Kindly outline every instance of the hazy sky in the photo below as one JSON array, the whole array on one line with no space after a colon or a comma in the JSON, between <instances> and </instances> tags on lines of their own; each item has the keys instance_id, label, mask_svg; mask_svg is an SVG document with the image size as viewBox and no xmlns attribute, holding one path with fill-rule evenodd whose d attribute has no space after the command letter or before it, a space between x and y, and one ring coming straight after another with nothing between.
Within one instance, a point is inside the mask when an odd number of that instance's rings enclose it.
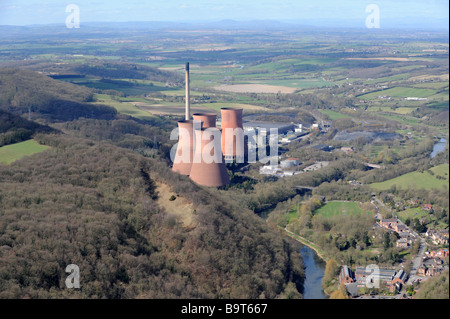
<instances>
[{"instance_id":1,"label":"hazy sky","mask_svg":"<svg viewBox=\"0 0 450 319\"><path fill-rule=\"evenodd\" d=\"M240 20L266 19L281 20L295 20L300 23L313 20L344 21L361 21L362 26L368 14L364 11L368 4L376 4L380 9L380 15L381 25L386 20L391 25L396 23L423 26L429 23L438 23L445 27L444 22L448 21L449 13L448 0L309 0L162 0L111 0L107 1L91 0L0 0L0 25L24 25L35 24L64 23L69 14L64 11L68 4L76 4L80 9L80 19L81 23L89 21L112 21L116 22L131 21L172 21L215 20L231 19Z\"/></svg>"}]
</instances>

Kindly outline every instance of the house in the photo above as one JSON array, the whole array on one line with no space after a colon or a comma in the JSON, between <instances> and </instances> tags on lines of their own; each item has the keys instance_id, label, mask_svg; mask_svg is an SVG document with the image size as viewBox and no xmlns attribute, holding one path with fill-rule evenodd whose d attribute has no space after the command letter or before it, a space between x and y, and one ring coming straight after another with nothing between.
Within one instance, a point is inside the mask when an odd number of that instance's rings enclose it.
<instances>
[{"instance_id":1,"label":"house","mask_svg":"<svg viewBox=\"0 0 450 319\"><path fill-rule=\"evenodd\" d=\"M351 270L348 266L344 265L341 269L339 276L339 282L342 283L342 282L345 284L352 283L354 282L353 275L352 271Z\"/></svg>"},{"instance_id":2,"label":"house","mask_svg":"<svg viewBox=\"0 0 450 319\"><path fill-rule=\"evenodd\" d=\"M423 207L426 211L431 211L433 208L434 207L430 204L424 204Z\"/></svg>"},{"instance_id":3,"label":"house","mask_svg":"<svg viewBox=\"0 0 450 319\"><path fill-rule=\"evenodd\" d=\"M400 290L401 292L402 284L398 283L396 283L389 286L389 292L394 293L398 293Z\"/></svg>"},{"instance_id":4,"label":"house","mask_svg":"<svg viewBox=\"0 0 450 319\"><path fill-rule=\"evenodd\" d=\"M433 277L438 276L442 273L443 269L444 268L438 267L432 267L427 269L426 274L427 277Z\"/></svg>"},{"instance_id":5,"label":"house","mask_svg":"<svg viewBox=\"0 0 450 319\"><path fill-rule=\"evenodd\" d=\"M406 280L407 275L406 274L403 269L399 271L398 271L394 277L394 279L392 281L392 285L397 284L404 285Z\"/></svg>"},{"instance_id":6,"label":"house","mask_svg":"<svg viewBox=\"0 0 450 319\"><path fill-rule=\"evenodd\" d=\"M354 150L353 147L341 147L341 151L342 151L347 155L351 154L351 152L352 154Z\"/></svg>"},{"instance_id":7,"label":"house","mask_svg":"<svg viewBox=\"0 0 450 319\"><path fill-rule=\"evenodd\" d=\"M449 241L449 233L448 229L439 231L432 229L428 229L426 233L425 232L426 236L430 237L435 245L448 245Z\"/></svg>"},{"instance_id":8,"label":"house","mask_svg":"<svg viewBox=\"0 0 450 319\"><path fill-rule=\"evenodd\" d=\"M345 288L346 288L348 294L353 298L358 297L359 295L360 286L359 288L358 285L358 284L354 282L354 283L345 284Z\"/></svg>"},{"instance_id":9,"label":"house","mask_svg":"<svg viewBox=\"0 0 450 319\"><path fill-rule=\"evenodd\" d=\"M438 249L440 250L430 252L429 256L430 255L433 258L437 258L444 259L444 258L449 256L449 250L447 249L441 248L443 249Z\"/></svg>"},{"instance_id":10,"label":"house","mask_svg":"<svg viewBox=\"0 0 450 319\"><path fill-rule=\"evenodd\" d=\"M396 224L395 227L395 231L398 233L402 233L407 231L408 230L406 226L401 224Z\"/></svg>"},{"instance_id":11,"label":"house","mask_svg":"<svg viewBox=\"0 0 450 319\"><path fill-rule=\"evenodd\" d=\"M411 200L408 202L410 206L415 207L417 207L419 204L419 200Z\"/></svg>"},{"instance_id":12,"label":"house","mask_svg":"<svg viewBox=\"0 0 450 319\"><path fill-rule=\"evenodd\" d=\"M410 242L412 242L406 238L402 238L397 241L396 246L399 248L408 248L410 246Z\"/></svg>"},{"instance_id":13,"label":"house","mask_svg":"<svg viewBox=\"0 0 450 319\"><path fill-rule=\"evenodd\" d=\"M396 219L381 219L379 223L380 226L387 229L391 230L395 230L397 227L397 223L398 223Z\"/></svg>"},{"instance_id":14,"label":"house","mask_svg":"<svg viewBox=\"0 0 450 319\"><path fill-rule=\"evenodd\" d=\"M442 259L446 257L449 257L449 250L447 249L439 249L436 253L436 257L438 257Z\"/></svg>"},{"instance_id":15,"label":"house","mask_svg":"<svg viewBox=\"0 0 450 319\"><path fill-rule=\"evenodd\" d=\"M423 263L417 270L417 275L421 276L425 276L426 274L427 269L425 265Z\"/></svg>"}]
</instances>

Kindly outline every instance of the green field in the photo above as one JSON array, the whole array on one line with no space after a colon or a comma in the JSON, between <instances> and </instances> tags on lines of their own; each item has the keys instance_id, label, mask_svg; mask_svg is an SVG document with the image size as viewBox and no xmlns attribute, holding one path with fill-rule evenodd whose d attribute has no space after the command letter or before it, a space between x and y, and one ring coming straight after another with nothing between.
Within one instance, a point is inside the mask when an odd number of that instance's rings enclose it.
<instances>
[{"instance_id":1,"label":"green field","mask_svg":"<svg viewBox=\"0 0 450 319\"><path fill-rule=\"evenodd\" d=\"M42 145L33 140L29 140L22 142L18 143L1 147L0 148L0 164L9 164L25 156L29 156L43 151L49 148L48 146Z\"/></svg>"},{"instance_id":2,"label":"green field","mask_svg":"<svg viewBox=\"0 0 450 319\"><path fill-rule=\"evenodd\" d=\"M329 119L331 120L335 120L345 118L350 118L351 116L336 112L337 111L327 110L318 110L322 113L328 115Z\"/></svg>"},{"instance_id":3,"label":"green field","mask_svg":"<svg viewBox=\"0 0 450 319\"><path fill-rule=\"evenodd\" d=\"M313 215L320 215L326 218L337 216L345 216L359 214L363 212L360 208L356 202L333 201L327 203L323 206L315 211L314 211Z\"/></svg>"},{"instance_id":4,"label":"green field","mask_svg":"<svg viewBox=\"0 0 450 319\"><path fill-rule=\"evenodd\" d=\"M394 184L398 188L407 189L405 188L423 189L430 190L434 188L440 189L446 187L448 190L449 182L449 164L442 164L430 169L435 174L433 175L426 171L422 173L420 172L413 172L382 182L378 183L374 183L370 185L373 189L380 190L389 190ZM445 179L439 179L435 176L441 176Z\"/></svg>"},{"instance_id":5,"label":"green field","mask_svg":"<svg viewBox=\"0 0 450 319\"><path fill-rule=\"evenodd\" d=\"M122 102L119 100L114 100L110 95L102 94L95 94L94 96L97 102L94 102L94 104L100 104L107 105L113 107L120 113L124 114L140 119L149 119L153 117L150 113L140 109L129 102Z\"/></svg>"},{"instance_id":6,"label":"green field","mask_svg":"<svg viewBox=\"0 0 450 319\"><path fill-rule=\"evenodd\" d=\"M402 222L405 222L409 217L411 221L412 220L416 218L419 219L422 217L429 215L430 214L420 207L416 207L418 208L412 208L402 211L398 212L397 214L399 218Z\"/></svg>"},{"instance_id":7,"label":"green field","mask_svg":"<svg viewBox=\"0 0 450 319\"><path fill-rule=\"evenodd\" d=\"M402 97L406 98L407 97L416 97L421 98L428 97L436 93L436 91L432 89L417 88L401 87L395 87L389 89L377 91L360 96L359 97L363 99L375 99L379 96L383 96Z\"/></svg>"}]
</instances>

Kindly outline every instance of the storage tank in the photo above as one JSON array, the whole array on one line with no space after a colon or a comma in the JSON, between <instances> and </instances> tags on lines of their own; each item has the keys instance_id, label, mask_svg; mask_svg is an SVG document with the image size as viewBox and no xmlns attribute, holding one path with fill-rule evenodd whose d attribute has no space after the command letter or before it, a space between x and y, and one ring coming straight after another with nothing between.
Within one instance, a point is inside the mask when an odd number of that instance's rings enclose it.
<instances>
[{"instance_id":1,"label":"storage tank","mask_svg":"<svg viewBox=\"0 0 450 319\"><path fill-rule=\"evenodd\" d=\"M179 135L179 139L175 156L173 165L172 170L180 174L185 175L189 175L191 170L193 159L195 145L194 126L194 122L195 121L191 120L178 121ZM201 123L197 123L196 125L201 128ZM183 154L186 150L188 154Z\"/></svg>"},{"instance_id":2,"label":"storage tank","mask_svg":"<svg viewBox=\"0 0 450 319\"><path fill-rule=\"evenodd\" d=\"M216 120L217 114L215 113L197 113L193 114L193 120L198 120L202 122L202 127L205 128L216 127Z\"/></svg>"},{"instance_id":3,"label":"storage tank","mask_svg":"<svg viewBox=\"0 0 450 319\"><path fill-rule=\"evenodd\" d=\"M222 141L222 148L224 156L227 160L234 158L244 157L245 152L246 154L243 126L242 117L243 109L235 108L221 108L221 119ZM226 130L231 128L233 132ZM235 134L231 135L234 131Z\"/></svg>"},{"instance_id":4,"label":"storage tank","mask_svg":"<svg viewBox=\"0 0 450 319\"><path fill-rule=\"evenodd\" d=\"M230 182L228 173L225 164L221 146L220 130L217 128L209 128L205 129L201 129L195 130L195 145L194 160L191 167L190 176L191 180L200 185L210 187L218 187L226 185Z\"/></svg>"}]
</instances>

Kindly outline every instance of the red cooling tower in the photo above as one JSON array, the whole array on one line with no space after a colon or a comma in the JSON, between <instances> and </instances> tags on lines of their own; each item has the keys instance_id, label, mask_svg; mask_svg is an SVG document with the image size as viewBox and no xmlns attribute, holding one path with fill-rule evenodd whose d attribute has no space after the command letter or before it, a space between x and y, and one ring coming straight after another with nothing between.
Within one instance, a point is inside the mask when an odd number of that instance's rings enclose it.
<instances>
[{"instance_id":1,"label":"red cooling tower","mask_svg":"<svg viewBox=\"0 0 450 319\"><path fill-rule=\"evenodd\" d=\"M196 183L203 186L214 187L218 187L226 185L230 182L227 170L226 169L221 147L220 130L216 128L209 128L207 129L203 129L195 130L195 143L194 162L193 162L190 174L190 178ZM203 140L204 137L207 140Z\"/></svg>"},{"instance_id":2,"label":"red cooling tower","mask_svg":"<svg viewBox=\"0 0 450 319\"><path fill-rule=\"evenodd\" d=\"M202 122L202 127L205 128L216 127L216 120L217 114L215 113L197 113L192 115L194 120L198 120Z\"/></svg>"},{"instance_id":3,"label":"red cooling tower","mask_svg":"<svg viewBox=\"0 0 450 319\"><path fill-rule=\"evenodd\" d=\"M222 140L222 148L225 158L244 156L244 152L240 151L246 147L244 147L244 139L243 128L242 115L243 109L231 108L221 108L221 118ZM237 135L227 135L227 129L241 129L236 131Z\"/></svg>"},{"instance_id":4,"label":"red cooling tower","mask_svg":"<svg viewBox=\"0 0 450 319\"><path fill-rule=\"evenodd\" d=\"M172 170L179 173L183 175L188 175L190 174L193 158L195 144L194 137L194 121L190 120L178 121L179 135L179 139L173 165ZM187 150L187 154L183 153ZM201 129L201 123L200 126Z\"/></svg>"}]
</instances>

